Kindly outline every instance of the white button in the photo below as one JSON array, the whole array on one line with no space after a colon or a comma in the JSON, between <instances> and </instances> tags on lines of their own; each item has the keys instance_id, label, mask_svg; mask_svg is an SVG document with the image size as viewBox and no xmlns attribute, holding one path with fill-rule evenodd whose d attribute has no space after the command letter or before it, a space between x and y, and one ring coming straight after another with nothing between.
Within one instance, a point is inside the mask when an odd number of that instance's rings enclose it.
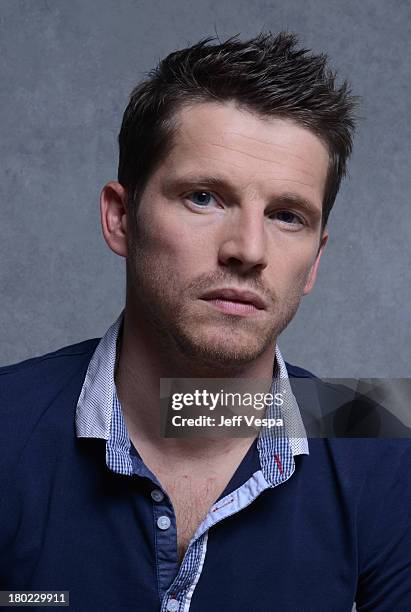
<instances>
[{"instance_id":1,"label":"white button","mask_svg":"<svg viewBox=\"0 0 411 612\"><path fill-rule=\"evenodd\" d=\"M161 502L164 498L164 495L161 490L157 489L155 489L151 491L151 496L153 500L157 502Z\"/></svg>"},{"instance_id":2,"label":"white button","mask_svg":"<svg viewBox=\"0 0 411 612\"><path fill-rule=\"evenodd\" d=\"M167 605L167 610L170 612L175 612L178 610L179 606L179 604L177 600L173 599L170 599Z\"/></svg>"},{"instance_id":3,"label":"white button","mask_svg":"<svg viewBox=\"0 0 411 612\"><path fill-rule=\"evenodd\" d=\"M171 523L170 519L166 516L162 516L158 518L157 523L158 527L163 530L165 530L169 528Z\"/></svg>"}]
</instances>

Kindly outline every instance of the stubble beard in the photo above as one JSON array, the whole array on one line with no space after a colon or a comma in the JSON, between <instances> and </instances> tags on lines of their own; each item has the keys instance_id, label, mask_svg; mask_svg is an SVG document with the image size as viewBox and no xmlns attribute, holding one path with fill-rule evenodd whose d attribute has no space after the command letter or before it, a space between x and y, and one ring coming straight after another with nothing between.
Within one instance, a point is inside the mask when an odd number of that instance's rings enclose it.
<instances>
[{"instance_id":1,"label":"stubble beard","mask_svg":"<svg viewBox=\"0 0 411 612\"><path fill-rule=\"evenodd\" d=\"M195 282L185 289L177 285L175 272L154 262L146 250L135 246L132 256L128 262L127 283L131 287L132 301L140 319L144 319L142 323L151 334L152 341L156 343L164 359L176 359L176 351L181 357L204 373L225 372L234 371L253 362L271 347L273 352L276 340L294 317L302 297L303 278L283 302L272 297L268 312L248 317L224 314L202 303L196 296L201 295L201 282Z\"/></svg>"}]
</instances>

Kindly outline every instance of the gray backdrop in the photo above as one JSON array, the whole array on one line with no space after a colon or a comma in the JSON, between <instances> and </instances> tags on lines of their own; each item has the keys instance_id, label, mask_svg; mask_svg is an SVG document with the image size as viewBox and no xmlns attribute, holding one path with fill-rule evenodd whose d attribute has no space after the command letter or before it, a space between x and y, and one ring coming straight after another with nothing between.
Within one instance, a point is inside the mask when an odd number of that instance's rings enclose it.
<instances>
[{"instance_id":1,"label":"gray backdrop","mask_svg":"<svg viewBox=\"0 0 411 612\"><path fill-rule=\"evenodd\" d=\"M113 254L104 243L100 228L98 199L102 185L117 176L117 135L130 90L163 55L217 31L220 38L239 33L245 37L254 35L261 29L289 29L299 33L304 44L315 51L327 51L340 75L350 78L354 92L363 97L361 125L358 132L348 180L344 184L330 218L330 238L313 294L304 298L298 314L278 342L286 359L324 376L362 377L409 376L410 334L410 235L411 225L409 152L411 139L409 114L411 37L411 10L409 0L385 1L285 0L202 1L70 0L0 0L1 87L0 274L1 302L0 327L0 366L92 337L101 336L123 307L125 288L124 260Z\"/></svg>"}]
</instances>

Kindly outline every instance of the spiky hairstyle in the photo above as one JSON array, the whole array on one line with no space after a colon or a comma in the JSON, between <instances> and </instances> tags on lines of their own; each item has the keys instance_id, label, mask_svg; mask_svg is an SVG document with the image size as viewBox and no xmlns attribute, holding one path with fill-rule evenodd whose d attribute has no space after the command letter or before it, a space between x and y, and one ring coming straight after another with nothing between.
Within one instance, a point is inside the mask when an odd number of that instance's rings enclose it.
<instances>
[{"instance_id":1,"label":"spiky hairstyle","mask_svg":"<svg viewBox=\"0 0 411 612\"><path fill-rule=\"evenodd\" d=\"M330 160L323 204L322 225L324 229L346 170L347 160L351 153L355 124L354 113L358 99L352 95L346 80L337 88L335 74L327 65L328 59L325 54L316 55L303 48L298 48L297 35L284 31L275 36L269 32L245 41L238 40L238 35L221 42L210 36L189 47L173 52L163 59L133 91L123 117L119 138L119 157L118 180L126 188L130 201L134 203L130 210L135 214L139 199L149 178L171 150L178 127L176 115L184 106L207 101L227 102L234 101L240 106L262 117L276 117L289 118L316 134L328 148Z\"/></svg>"}]
</instances>

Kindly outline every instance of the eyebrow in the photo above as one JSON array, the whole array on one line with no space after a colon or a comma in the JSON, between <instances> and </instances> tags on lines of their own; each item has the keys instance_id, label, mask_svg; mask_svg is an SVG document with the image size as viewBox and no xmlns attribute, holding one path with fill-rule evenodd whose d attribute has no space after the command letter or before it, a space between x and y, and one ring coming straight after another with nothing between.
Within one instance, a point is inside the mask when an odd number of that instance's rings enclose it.
<instances>
[{"instance_id":1,"label":"eyebrow","mask_svg":"<svg viewBox=\"0 0 411 612\"><path fill-rule=\"evenodd\" d=\"M211 175L191 175L183 176L173 175L167 178L162 181L163 189L167 191L177 189L188 189L194 186L202 185L206 188L217 188L225 190L231 193L236 197L239 197L239 192L222 177ZM300 206L308 212L314 215L321 216L322 212L313 202L301 195L296 193L287 191L280 194L274 195L270 198L270 203L273 203L288 206Z\"/></svg>"}]
</instances>

